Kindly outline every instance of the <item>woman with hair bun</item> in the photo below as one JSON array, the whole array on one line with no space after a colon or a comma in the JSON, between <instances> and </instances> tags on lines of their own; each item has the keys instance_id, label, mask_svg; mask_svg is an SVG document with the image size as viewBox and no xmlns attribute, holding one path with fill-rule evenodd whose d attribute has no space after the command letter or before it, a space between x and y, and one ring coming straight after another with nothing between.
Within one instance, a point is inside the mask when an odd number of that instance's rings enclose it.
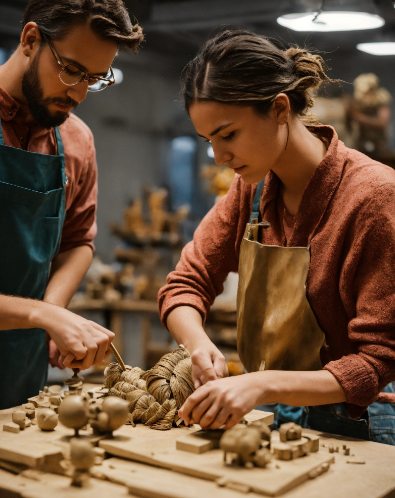
<instances>
[{"instance_id":1,"label":"woman with hair bun","mask_svg":"<svg viewBox=\"0 0 395 498\"><path fill-rule=\"evenodd\" d=\"M344 145L330 126L319 126L307 112L313 105L312 90L330 82L322 57L296 47L285 50L265 37L242 30L227 30L207 41L186 69L184 91L185 107L199 135L212 143L216 164L226 164L237 173L230 190L205 217L196 231L192 242L185 246L180 261L159 294L162 321L178 343L184 344L191 351L195 391L179 411L187 425L193 421L206 428L232 427L248 412L259 404L278 403L277 424L292 420L317 430L395 445L394 391L390 383L395 380L395 171ZM239 271L237 338L239 355L248 374L228 378L224 357L207 336L203 328L205 317L216 296L221 293L227 273Z\"/></svg>"}]
</instances>

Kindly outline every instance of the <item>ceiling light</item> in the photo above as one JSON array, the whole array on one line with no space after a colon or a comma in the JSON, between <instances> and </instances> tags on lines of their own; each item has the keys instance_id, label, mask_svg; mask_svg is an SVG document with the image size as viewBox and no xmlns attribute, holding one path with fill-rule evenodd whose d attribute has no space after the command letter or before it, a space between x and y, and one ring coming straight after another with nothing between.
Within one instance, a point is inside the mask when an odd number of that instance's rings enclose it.
<instances>
[{"instance_id":1,"label":"ceiling light","mask_svg":"<svg viewBox=\"0 0 395 498\"><path fill-rule=\"evenodd\" d=\"M114 68L113 69L112 67L115 80L115 84L121 84L124 78L123 73L120 69Z\"/></svg>"},{"instance_id":2,"label":"ceiling light","mask_svg":"<svg viewBox=\"0 0 395 498\"><path fill-rule=\"evenodd\" d=\"M372 55L378 55L376 56L385 55L395 55L395 42L376 42L372 43L361 43L357 44L357 49Z\"/></svg>"},{"instance_id":3,"label":"ceiling light","mask_svg":"<svg viewBox=\"0 0 395 498\"><path fill-rule=\"evenodd\" d=\"M278 23L283 26L296 31L316 31L320 32L343 31L362 30L379 28L385 24L384 19L377 15L364 12L330 11L320 11L322 12L286 14L277 19Z\"/></svg>"}]
</instances>

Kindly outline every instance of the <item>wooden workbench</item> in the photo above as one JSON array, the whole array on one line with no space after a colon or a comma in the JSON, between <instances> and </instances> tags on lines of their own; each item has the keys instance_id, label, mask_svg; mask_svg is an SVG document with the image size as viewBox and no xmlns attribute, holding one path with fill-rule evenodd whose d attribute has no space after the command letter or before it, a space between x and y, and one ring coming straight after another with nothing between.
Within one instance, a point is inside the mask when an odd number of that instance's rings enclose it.
<instances>
[{"instance_id":1,"label":"wooden workbench","mask_svg":"<svg viewBox=\"0 0 395 498\"><path fill-rule=\"evenodd\" d=\"M154 498L242 498L247 495L239 491L218 486L215 482L177 472L168 468L158 468L155 458L166 448L175 448L175 441L191 429L179 428L166 432L154 431L140 424L136 427L124 426L115 433L115 441L108 440L98 444L106 449L108 457L101 468L108 480L91 479L88 488L70 488L70 477L28 469L17 476L18 464L16 460L14 473L0 469L0 497L45 498L89 498L133 496ZM288 498L395 498L395 447L348 438L326 435L321 435L321 446L326 445L319 450L324 454L331 443L341 448L346 443L357 458L365 460L365 465L346 464L346 458L340 453L334 453L335 462L326 473L314 479L306 481L281 496ZM72 431L59 425L53 433L40 433L39 429L31 427L18 434L0 432L0 448L7 440L10 449L17 449L18 445L26 444L29 437L31 441L29 452L38 451L42 440L47 446L53 444L53 448L62 448L58 441L66 435L71 435ZM119 457L125 456L125 452L138 451L140 441L144 441L143 452L139 454L136 462ZM11 419L12 409L0 411L0 427ZM262 494L247 493L248 498L262 498ZM0 467L7 468L7 463L0 461ZM204 455L194 455L195 461L199 458L203 459ZM152 465L142 463L143 459ZM8 466L12 470L12 461ZM278 462L282 465L287 462ZM57 443L53 443L56 437Z\"/></svg>"}]
</instances>

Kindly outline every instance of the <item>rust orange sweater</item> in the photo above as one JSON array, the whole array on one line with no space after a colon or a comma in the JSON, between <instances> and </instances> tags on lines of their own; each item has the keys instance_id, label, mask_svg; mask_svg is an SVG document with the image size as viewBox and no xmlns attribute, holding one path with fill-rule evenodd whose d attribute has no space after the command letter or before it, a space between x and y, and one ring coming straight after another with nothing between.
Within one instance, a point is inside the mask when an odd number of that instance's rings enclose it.
<instances>
[{"instance_id":1,"label":"rust orange sweater","mask_svg":"<svg viewBox=\"0 0 395 498\"><path fill-rule=\"evenodd\" d=\"M307 282L307 296L319 324L326 336L327 347L321 354L324 367L336 377L345 391L349 412L352 417L359 417L388 383L395 380L395 171L344 145L330 126L318 126L311 130L329 144L326 156L320 164L306 187L290 236L285 237L279 199L280 180L272 171L267 175L260 205L262 219L270 222L272 228L262 231L262 244L274 245L307 246L311 240L311 262ZM229 272L237 270L241 240L251 211L256 185L247 185L237 174L230 191L205 217L196 231L192 242L186 245L175 271L169 274L166 285L159 291L159 302L162 320L164 324L170 311L179 305L188 305L197 309L204 319L216 296L222 292L224 280ZM289 232L289 219L285 224Z\"/></svg>"}]
</instances>

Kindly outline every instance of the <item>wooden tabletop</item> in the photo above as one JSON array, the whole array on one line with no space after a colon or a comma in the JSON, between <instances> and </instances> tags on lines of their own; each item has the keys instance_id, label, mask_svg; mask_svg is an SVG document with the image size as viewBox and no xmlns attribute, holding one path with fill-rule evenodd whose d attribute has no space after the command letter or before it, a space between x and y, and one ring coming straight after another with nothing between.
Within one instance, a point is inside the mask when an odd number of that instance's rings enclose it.
<instances>
[{"instance_id":1,"label":"wooden tabletop","mask_svg":"<svg viewBox=\"0 0 395 498\"><path fill-rule=\"evenodd\" d=\"M96 475L106 476L107 480L91 478L87 488L70 488L70 477L28 469L18 475L4 470L0 470L0 497L44 498L89 497L100 498L134 496L158 498L243 498L247 495L235 489L220 487L213 481L188 475L181 469L181 473L176 471L178 466L172 466L170 455L175 449L175 440L189 432L187 428L177 428L164 432L152 430L140 424L135 427L125 426L115 432L115 440L104 440L102 445L108 456L103 465L93 468ZM333 454L335 461L327 472L314 479L309 479L281 495L288 498L395 498L395 447L376 443L324 434L313 431L304 432L320 436L320 453L325 456L329 451L329 445L339 446L339 452ZM14 452L14 458L23 446L30 455L39 454L40 446L47 452L49 447L61 449L66 436L72 435L72 431L60 425L51 433L43 433L36 427L27 428L19 434L0 432L0 468L12 467L12 463L4 457ZM343 443L347 445L357 460L365 461L365 464L348 464L347 459L342 452ZM12 409L0 411L0 427L11 420ZM146 464L160 457L165 462L162 468ZM136 461L119 458L136 451ZM205 454L193 456L196 462L205 462ZM187 460L190 454L179 451L181 460ZM257 498L263 495L250 492L247 498ZM169 451L168 463L162 457ZM287 462L277 461L284 467ZM2 448L8 449L8 453L2 452ZM259 469L264 473L266 469ZM296 460L301 462L303 458Z\"/></svg>"}]
</instances>

